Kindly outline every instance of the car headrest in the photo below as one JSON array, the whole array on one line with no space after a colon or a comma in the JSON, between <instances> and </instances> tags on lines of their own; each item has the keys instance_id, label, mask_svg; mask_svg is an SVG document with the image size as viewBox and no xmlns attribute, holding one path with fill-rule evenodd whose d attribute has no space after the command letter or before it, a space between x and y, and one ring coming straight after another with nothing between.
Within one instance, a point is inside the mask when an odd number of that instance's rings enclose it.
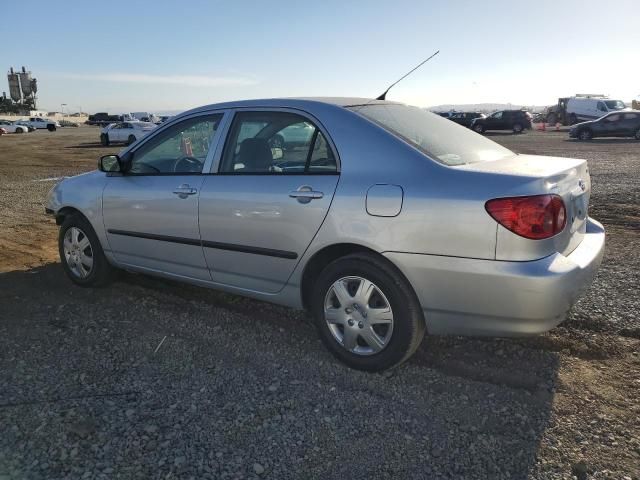
<instances>
[{"instance_id":1,"label":"car headrest","mask_svg":"<svg viewBox=\"0 0 640 480\"><path fill-rule=\"evenodd\" d=\"M267 140L259 138L247 138L241 142L239 152L235 163L240 163L244 165L243 171L256 172L267 172L272 165L273 161L272 153Z\"/></svg>"}]
</instances>

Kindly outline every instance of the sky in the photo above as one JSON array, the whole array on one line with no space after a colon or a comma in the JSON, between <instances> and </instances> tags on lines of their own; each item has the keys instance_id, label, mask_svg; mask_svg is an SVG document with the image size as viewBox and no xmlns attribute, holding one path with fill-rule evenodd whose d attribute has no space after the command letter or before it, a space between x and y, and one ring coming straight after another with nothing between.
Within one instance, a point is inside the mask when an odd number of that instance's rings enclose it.
<instances>
[{"instance_id":1,"label":"sky","mask_svg":"<svg viewBox=\"0 0 640 480\"><path fill-rule=\"evenodd\" d=\"M22 1L3 4L3 47L0 51L0 67L27 67L38 80L38 108L45 110L79 111L120 113L133 111L166 112L180 111L201 105L239 99L303 96L378 96L387 86L438 49L440 54L392 89L386 98L424 107L442 104L509 103L523 105L550 105L560 97L581 93L601 93L627 101L640 96L640 27L637 0L543 0L523 1L409 0L295 1L139 0L35 2L26 13ZM9 90L5 79L0 91Z\"/></svg>"}]
</instances>

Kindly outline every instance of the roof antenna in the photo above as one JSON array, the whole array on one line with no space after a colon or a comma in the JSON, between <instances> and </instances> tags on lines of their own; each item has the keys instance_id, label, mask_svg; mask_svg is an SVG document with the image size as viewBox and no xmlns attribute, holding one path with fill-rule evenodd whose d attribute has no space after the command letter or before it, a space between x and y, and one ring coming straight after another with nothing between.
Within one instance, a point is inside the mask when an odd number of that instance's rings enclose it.
<instances>
[{"instance_id":1,"label":"roof antenna","mask_svg":"<svg viewBox=\"0 0 640 480\"><path fill-rule=\"evenodd\" d=\"M430 60L434 57L439 53L439 50L438 50L425 60L423 61L403 76L395 82L390 85L384 92L383 94L376 98L376 100L384 100L386 99L386 95L391 88L408 76L412 73Z\"/></svg>"}]
</instances>

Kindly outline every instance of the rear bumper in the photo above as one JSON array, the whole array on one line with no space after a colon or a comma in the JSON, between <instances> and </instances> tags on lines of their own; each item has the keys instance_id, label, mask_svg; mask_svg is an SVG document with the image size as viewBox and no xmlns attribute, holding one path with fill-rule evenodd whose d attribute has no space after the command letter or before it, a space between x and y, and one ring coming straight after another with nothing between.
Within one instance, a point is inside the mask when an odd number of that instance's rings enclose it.
<instances>
[{"instance_id":1,"label":"rear bumper","mask_svg":"<svg viewBox=\"0 0 640 480\"><path fill-rule=\"evenodd\" d=\"M429 333L438 334L513 336L537 334L549 330L564 320L568 310L592 281L601 262L604 251L605 235L603 225L589 218L585 236L580 245L568 256L557 253L539 260L526 262L498 261L391 252L384 254L402 271L412 284L422 306Z\"/></svg>"}]
</instances>

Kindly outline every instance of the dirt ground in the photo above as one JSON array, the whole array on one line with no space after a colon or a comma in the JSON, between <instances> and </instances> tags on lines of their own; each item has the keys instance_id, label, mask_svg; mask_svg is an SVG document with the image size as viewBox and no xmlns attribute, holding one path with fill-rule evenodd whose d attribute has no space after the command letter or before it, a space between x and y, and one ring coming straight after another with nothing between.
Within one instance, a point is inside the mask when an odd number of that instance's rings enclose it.
<instances>
[{"instance_id":1,"label":"dirt ground","mask_svg":"<svg viewBox=\"0 0 640 480\"><path fill-rule=\"evenodd\" d=\"M240 478L260 476L271 478L585 478L640 479L640 142L606 138L585 143L569 141L565 132L490 135L492 139L519 153L587 158L593 183L590 215L605 224L608 236L604 262L593 285L562 325L540 337L521 339L427 338L413 360L390 375L368 375L346 369L321 348L304 314L203 289L127 274L111 287L92 291L71 286L58 263L56 223L44 215L44 198L58 177L94 170L98 157L120 149L100 146L98 128L84 127L0 136L0 432L0 478ZM374 425L359 417L357 399L386 417ZM153 351L165 336L167 356L155 361ZM282 423L274 426L272 415L257 427L252 423L266 409ZM195 415L203 405L211 408Z\"/></svg>"}]
</instances>

